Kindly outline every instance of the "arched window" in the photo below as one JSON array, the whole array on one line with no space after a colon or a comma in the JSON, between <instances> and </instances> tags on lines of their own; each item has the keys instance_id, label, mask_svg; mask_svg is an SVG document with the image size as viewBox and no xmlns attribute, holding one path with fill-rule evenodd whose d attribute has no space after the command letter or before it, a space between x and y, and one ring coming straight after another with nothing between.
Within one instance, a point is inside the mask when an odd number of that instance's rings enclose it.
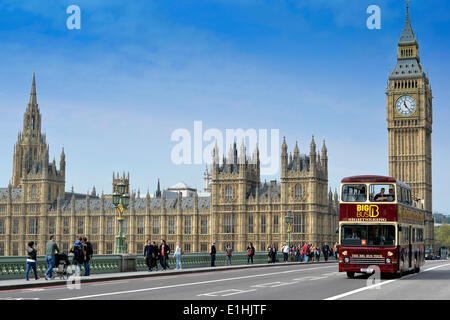
<instances>
[{"instance_id":1,"label":"arched window","mask_svg":"<svg viewBox=\"0 0 450 320\"><path fill-rule=\"evenodd\" d=\"M232 198L232 188L231 186L227 186L226 188L226 192L225 196L227 200L233 199Z\"/></svg>"},{"instance_id":2,"label":"arched window","mask_svg":"<svg viewBox=\"0 0 450 320\"><path fill-rule=\"evenodd\" d=\"M37 186L35 185L33 185L31 189L31 198L33 199L37 199L38 195L37 197Z\"/></svg>"},{"instance_id":3,"label":"arched window","mask_svg":"<svg viewBox=\"0 0 450 320\"><path fill-rule=\"evenodd\" d=\"M300 199L302 195L302 186L300 184L296 184L295 187L295 191L294 195L295 199Z\"/></svg>"}]
</instances>

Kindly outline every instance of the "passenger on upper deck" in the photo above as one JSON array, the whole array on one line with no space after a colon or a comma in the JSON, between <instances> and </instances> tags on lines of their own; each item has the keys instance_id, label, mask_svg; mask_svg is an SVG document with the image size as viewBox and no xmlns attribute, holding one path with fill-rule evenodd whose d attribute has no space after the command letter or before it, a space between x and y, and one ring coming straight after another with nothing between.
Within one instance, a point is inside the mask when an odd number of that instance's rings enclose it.
<instances>
[{"instance_id":1,"label":"passenger on upper deck","mask_svg":"<svg viewBox=\"0 0 450 320\"><path fill-rule=\"evenodd\" d=\"M395 200L395 196L394 189L391 187L389 187L389 194L387 196L388 200L386 201L393 201Z\"/></svg>"},{"instance_id":2,"label":"passenger on upper deck","mask_svg":"<svg viewBox=\"0 0 450 320\"><path fill-rule=\"evenodd\" d=\"M375 201L388 201L388 198L385 194L385 188L381 188L380 193L376 194L376 196L374 198Z\"/></svg>"}]
</instances>

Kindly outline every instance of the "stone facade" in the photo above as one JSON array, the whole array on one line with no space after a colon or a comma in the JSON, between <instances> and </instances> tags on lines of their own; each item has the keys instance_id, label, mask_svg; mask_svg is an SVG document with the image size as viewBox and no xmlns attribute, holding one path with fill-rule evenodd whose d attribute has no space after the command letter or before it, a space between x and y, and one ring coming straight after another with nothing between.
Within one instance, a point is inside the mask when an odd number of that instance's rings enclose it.
<instances>
[{"instance_id":1,"label":"stone facade","mask_svg":"<svg viewBox=\"0 0 450 320\"><path fill-rule=\"evenodd\" d=\"M124 229L126 236L128 253L141 253L147 239L157 240L164 238L171 247L176 242L182 243L185 252L207 252L213 240L221 251L228 242L238 251L244 251L251 240L258 251L266 249L269 244L281 245L287 238L286 212L290 209L294 218L290 240L295 243L306 241L321 245L325 241L330 243L337 240L336 229L338 225L338 193L328 192L328 159L325 141L320 155L317 151L313 137L308 155L300 155L297 144L293 154L288 155L286 141L283 141L282 152L281 182L261 183L259 153L257 148L252 157L247 157L245 147L241 146L239 156L235 144L230 148L229 157L219 164L217 146L215 150L214 163L205 176L208 192L203 194L195 193L193 197L183 197L179 192L177 197L167 197L171 192L158 189L154 197L148 193L142 198L140 192L131 194L129 209L125 213ZM58 170L54 159L50 164L48 159L49 149L45 137L41 132L41 116L37 102L35 76L33 80L29 103L24 115L23 130L19 135L14 152L12 181L7 188L0 189L0 255L25 255L27 241L36 241L39 254L44 254L45 244L51 234L55 234L60 248L67 253L77 236L86 235L93 244L95 252L99 254L113 254L115 238L118 231L117 216L110 195L97 195L94 187L91 193L82 194L65 191L65 177L66 161L63 149ZM120 180L130 185L130 176L113 174L113 186Z\"/></svg>"},{"instance_id":2,"label":"stone facade","mask_svg":"<svg viewBox=\"0 0 450 320\"><path fill-rule=\"evenodd\" d=\"M434 237L434 221L432 215L432 159L431 146L432 120L432 92L429 80L420 62L419 51L419 45L415 38L412 28L409 15L409 6L407 12L406 20L402 35L398 43L397 65L390 75L386 90L387 100L387 122L389 146L389 175L410 185L414 196L422 201L423 207L426 211L425 246L431 247ZM412 105L402 104L401 97L409 97L413 99ZM402 113L403 105L405 108Z\"/></svg>"}]
</instances>

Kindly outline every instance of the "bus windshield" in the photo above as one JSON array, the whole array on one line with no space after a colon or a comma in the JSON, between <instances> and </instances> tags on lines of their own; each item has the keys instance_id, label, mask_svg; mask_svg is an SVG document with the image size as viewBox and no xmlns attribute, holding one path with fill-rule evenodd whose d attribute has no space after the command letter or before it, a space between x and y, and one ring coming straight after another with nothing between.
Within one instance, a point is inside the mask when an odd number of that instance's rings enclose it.
<instances>
[{"instance_id":1,"label":"bus windshield","mask_svg":"<svg viewBox=\"0 0 450 320\"><path fill-rule=\"evenodd\" d=\"M341 231L341 245L346 246L346 245L353 246L391 246L395 245L395 225L361 225L343 225Z\"/></svg>"},{"instance_id":2,"label":"bus windshield","mask_svg":"<svg viewBox=\"0 0 450 320\"><path fill-rule=\"evenodd\" d=\"M342 188L342 201L345 202L365 202L367 199L367 190L366 185L362 184L344 184Z\"/></svg>"}]
</instances>

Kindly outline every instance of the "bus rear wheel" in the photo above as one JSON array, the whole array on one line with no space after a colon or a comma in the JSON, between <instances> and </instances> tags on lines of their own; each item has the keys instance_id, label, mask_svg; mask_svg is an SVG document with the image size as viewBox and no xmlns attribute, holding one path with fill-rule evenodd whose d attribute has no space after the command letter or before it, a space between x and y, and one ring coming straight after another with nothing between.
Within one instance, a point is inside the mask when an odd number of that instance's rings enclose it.
<instances>
[{"instance_id":1,"label":"bus rear wheel","mask_svg":"<svg viewBox=\"0 0 450 320\"><path fill-rule=\"evenodd\" d=\"M353 277L354 279L355 273L355 272L347 272L347 277L352 279Z\"/></svg>"}]
</instances>

